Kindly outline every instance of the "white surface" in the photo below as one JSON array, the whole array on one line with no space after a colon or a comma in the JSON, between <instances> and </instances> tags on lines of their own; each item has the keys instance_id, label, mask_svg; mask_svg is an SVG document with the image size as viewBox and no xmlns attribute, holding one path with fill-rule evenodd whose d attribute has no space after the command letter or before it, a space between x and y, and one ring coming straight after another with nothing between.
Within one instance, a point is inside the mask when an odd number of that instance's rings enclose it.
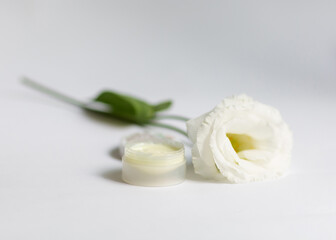
<instances>
[{"instance_id":1,"label":"white surface","mask_svg":"<svg viewBox=\"0 0 336 240\"><path fill-rule=\"evenodd\" d=\"M192 1L8 1L0 1L0 147L0 239L184 239L335 239L336 207L336 161L335 157L336 61L336 5L334 1ZM203 181L193 174L190 165L187 180L179 186L162 188L147 188L128 185L120 181L121 162L109 154L118 144L121 137L137 129L112 121L90 116L77 109L32 91L20 85L17 80L22 73L83 100L92 97L104 87L130 93L154 102L171 97L176 103L170 112L193 117L209 110L225 96L243 92L261 101L279 108L294 133L293 165L288 176L278 181L238 185L219 184Z\"/></svg>"}]
</instances>

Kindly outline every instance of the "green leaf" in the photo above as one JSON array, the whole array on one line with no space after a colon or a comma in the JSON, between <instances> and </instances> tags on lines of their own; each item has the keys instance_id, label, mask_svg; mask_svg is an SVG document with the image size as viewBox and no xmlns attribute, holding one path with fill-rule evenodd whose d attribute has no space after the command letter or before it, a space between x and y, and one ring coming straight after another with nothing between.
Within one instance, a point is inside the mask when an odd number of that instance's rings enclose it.
<instances>
[{"instance_id":1,"label":"green leaf","mask_svg":"<svg viewBox=\"0 0 336 240\"><path fill-rule=\"evenodd\" d=\"M91 102L82 102L41 84L28 78L24 77L22 80L23 83L30 87L63 101L77 106L88 111L106 115L122 120L143 125L148 123L155 118L156 111L161 111L167 109L171 105L171 101L162 102L156 105L152 105L140 99L122 94L110 91L105 91L101 93Z\"/></svg>"},{"instance_id":2,"label":"green leaf","mask_svg":"<svg viewBox=\"0 0 336 240\"><path fill-rule=\"evenodd\" d=\"M108 114L116 118L130 122L141 124L145 124L151 121L155 116L155 112L163 110L168 108L171 104L171 102L163 102L157 105L152 105L140 99L122 94L110 91L104 91L98 95L93 101L104 103L110 105L111 109Z\"/></svg>"},{"instance_id":3,"label":"green leaf","mask_svg":"<svg viewBox=\"0 0 336 240\"><path fill-rule=\"evenodd\" d=\"M153 108L155 112L162 111L167 109L172 105L172 101L168 100L169 101L165 101L155 105L153 105Z\"/></svg>"}]
</instances>

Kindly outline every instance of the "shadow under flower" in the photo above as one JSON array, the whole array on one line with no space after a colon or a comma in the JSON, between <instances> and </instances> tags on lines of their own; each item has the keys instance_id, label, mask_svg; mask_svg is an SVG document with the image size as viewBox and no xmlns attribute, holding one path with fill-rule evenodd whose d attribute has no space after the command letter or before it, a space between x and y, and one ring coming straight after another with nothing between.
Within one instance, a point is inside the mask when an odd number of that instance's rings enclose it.
<instances>
[{"instance_id":1,"label":"shadow under flower","mask_svg":"<svg viewBox=\"0 0 336 240\"><path fill-rule=\"evenodd\" d=\"M194 172L194 168L191 162L188 162L186 168L187 166L186 171L186 179L188 180L200 182L204 182L205 179L203 178L199 175Z\"/></svg>"},{"instance_id":2,"label":"shadow under flower","mask_svg":"<svg viewBox=\"0 0 336 240\"><path fill-rule=\"evenodd\" d=\"M224 180L223 181L219 181L208 179L205 178L200 175L195 173L193 165L191 162L189 162L187 163L186 178L187 180L199 182L208 183L215 183L228 184L228 182Z\"/></svg>"}]
</instances>

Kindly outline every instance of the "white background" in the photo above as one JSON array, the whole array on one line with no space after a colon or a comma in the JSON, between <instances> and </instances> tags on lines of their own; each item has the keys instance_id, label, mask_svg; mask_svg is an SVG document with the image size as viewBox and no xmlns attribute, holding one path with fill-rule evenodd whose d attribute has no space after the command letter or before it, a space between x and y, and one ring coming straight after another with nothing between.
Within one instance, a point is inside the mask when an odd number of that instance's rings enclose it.
<instances>
[{"instance_id":1,"label":"white background","mask_svg":"<svg viewBox=\"0 0 336 240\"><path fill-rule=\"evenodd\" d=\"M0 239L82 239L325 239L336 239L336 161L335 157L336 115L336 5L335 1L111 1L0 1ZM17 78L25 75L80 99L90 99L102 89L107 88L132 94L153 102L172 98L175 104L169 112L190 117L195 117L211 109L222 99L233 94L245 93L260 101L278 108L294 133L293 163L289 175L277 181L235 185L207 182L193 174L191 164L184 184L162 188L147 188L128 185L121 181L121 163L112 152L123 136L141 129L87 114L78 109L21 86Z\"/></svg>"}]
</instances>

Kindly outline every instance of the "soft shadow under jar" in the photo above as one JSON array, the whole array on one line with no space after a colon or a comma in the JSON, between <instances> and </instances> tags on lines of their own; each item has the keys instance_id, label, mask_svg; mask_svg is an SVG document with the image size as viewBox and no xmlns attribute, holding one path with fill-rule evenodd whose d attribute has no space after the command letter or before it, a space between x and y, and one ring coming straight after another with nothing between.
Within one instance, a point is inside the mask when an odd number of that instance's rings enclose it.
<instances>
[{"instance_id":1,"label":"soft shadow under jar","mask_svg":"<svg viewBox=\"0 0 336 240\"><path fill-rule=\"evenodd\" d=\"M179 184L185 180L186 163L183 144L175 141L164 139L148 139L143 141L139 140L130 142L125 145L125 152L122 161L122 177L124 181L132 185L149 186L167 186Z\"/></svg>"}]
</instances>

